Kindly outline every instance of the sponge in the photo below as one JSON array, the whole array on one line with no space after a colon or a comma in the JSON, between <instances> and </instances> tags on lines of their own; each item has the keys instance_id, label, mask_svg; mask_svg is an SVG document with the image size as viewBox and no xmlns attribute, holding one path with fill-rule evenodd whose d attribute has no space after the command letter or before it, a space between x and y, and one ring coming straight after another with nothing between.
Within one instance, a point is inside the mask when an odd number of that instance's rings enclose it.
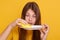
<instances>
[{"instance_id":1,"label":"sponge","mask_svg":"<svg viewBox=\"0 0 60 40\"><path fill-rule=\"evenodd\" d=\"M21 22L17 24L19 24L23 27L20 28L32 28L32 25L28 24L25 24Z\"/></svg>"},{"instance_id":2,"label":"sponge","mask_svg":"<svg viewBox=\"0 0 60 40\"><path fill-rule=\"evenodd\" d=\"M40 25L35 25L25 24L20 22L19 24L23 27L19 27L22 28L26 30L39 30L43 27Z\"/></svg>"}]
</instances>

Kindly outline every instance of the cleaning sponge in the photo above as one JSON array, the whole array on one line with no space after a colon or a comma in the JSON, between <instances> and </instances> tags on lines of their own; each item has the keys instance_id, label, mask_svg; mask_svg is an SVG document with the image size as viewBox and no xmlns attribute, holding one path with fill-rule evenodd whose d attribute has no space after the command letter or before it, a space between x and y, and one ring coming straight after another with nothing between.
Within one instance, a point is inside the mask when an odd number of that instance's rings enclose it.
<instances>
[{"instance_id":1,"label":"cleaning sponge","mask_svg":"<svg viewBox=\"0 0 60 40\"><path fill-rule=\"evenodd\" d=\"M38 30L42 28L42 26L40 25L35 25L25 24L20 22L19 24L23 27L19 27L24 29L27 30Z\"/></svg>"}]
</instances>

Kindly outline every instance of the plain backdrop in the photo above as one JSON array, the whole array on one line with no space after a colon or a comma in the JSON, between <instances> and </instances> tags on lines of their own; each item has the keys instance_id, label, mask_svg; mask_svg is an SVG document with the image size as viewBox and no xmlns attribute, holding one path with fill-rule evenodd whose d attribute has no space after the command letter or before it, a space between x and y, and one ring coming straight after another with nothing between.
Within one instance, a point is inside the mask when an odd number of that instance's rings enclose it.
<instances>
[{"instance_id":1,"label":"plain backdrop","mask_svg":"<svg viewBox=\"0 0 60 40\"><path fill-rule=\"evenodd\" d=\"M29 2L33 1L37 3L39 7L41 12L41 16L42 24L48 24L50 29L47 37L47 40L60 40L60 1L58 0L0 0L0 35L10 23L18 18L19 18L21 17L21 13L24 6L27 2Z\"/></svg>"}]
</instances>

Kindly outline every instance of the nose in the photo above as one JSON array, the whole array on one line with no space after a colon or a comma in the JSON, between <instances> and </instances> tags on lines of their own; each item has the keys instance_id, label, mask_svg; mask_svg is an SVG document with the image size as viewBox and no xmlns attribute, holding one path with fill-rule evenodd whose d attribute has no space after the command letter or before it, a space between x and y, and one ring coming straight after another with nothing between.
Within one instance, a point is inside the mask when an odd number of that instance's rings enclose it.
<instances>
[{"instance_id":1,"label":"nose","mask_svg":"<svg viewBox=\"0 0 60 40\"><path fill-rule=\"evenodd\" d=\"M29 17L29 21L32 21L32 17Z\"/></svg>"}]
</instances>

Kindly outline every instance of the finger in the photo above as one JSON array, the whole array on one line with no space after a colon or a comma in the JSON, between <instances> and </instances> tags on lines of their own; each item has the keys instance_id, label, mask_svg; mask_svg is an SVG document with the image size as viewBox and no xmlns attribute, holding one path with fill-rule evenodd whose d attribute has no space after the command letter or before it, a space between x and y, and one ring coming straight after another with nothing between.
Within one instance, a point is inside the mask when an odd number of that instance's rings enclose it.
<instances>
[{"instance_id":1,"label":"finger","mask_svg":"<svg viewBox=\"0 0 60 40\"><path fill-rule=\"evenodd\" d=\"M49 30L49 26L46 24L44 24L45 29L44 30L45 34L47 34Z\"/></svg>"},{"instance_id":2,"label":"finger","mask_svg":"<svg viewBox=\"0 0 60 40\"><path fill-rule=\"evenodd\" d=\"M28 23L23 19L18 19L18 21L23 23L26 24Z\"/></svg>"},{"instance_id":3,"label":"finger","mask_svg":"<svg viewBox=\"0 0 60 40\"><path fill-rule=\"evenodd\" d=\"M24 24L28 24L25 20L21 19L17 19L17 25L20 25L21 27L20 23Z\"/></svg>"},{"instance_id":4,"label":"finger","mask_svg":"<svg viewBox=\"0 0 60 40\"><path fill-rule=\"evenodd\" d=\"M22 21L24 24L28 24L27 21L26 21L22 19Z\"/></svg>"},{"instance_id":5,"label":"finger","mask_svg":"<svg viewBox=\"0 0 60 40\"><path fill-rule=\"evenodd\" d=\"M49 28L48 29L48 25L44 24L43 26L42 24L42 29L41 30L44 34L48 32Z\"/></svg>"}]
</instances>

